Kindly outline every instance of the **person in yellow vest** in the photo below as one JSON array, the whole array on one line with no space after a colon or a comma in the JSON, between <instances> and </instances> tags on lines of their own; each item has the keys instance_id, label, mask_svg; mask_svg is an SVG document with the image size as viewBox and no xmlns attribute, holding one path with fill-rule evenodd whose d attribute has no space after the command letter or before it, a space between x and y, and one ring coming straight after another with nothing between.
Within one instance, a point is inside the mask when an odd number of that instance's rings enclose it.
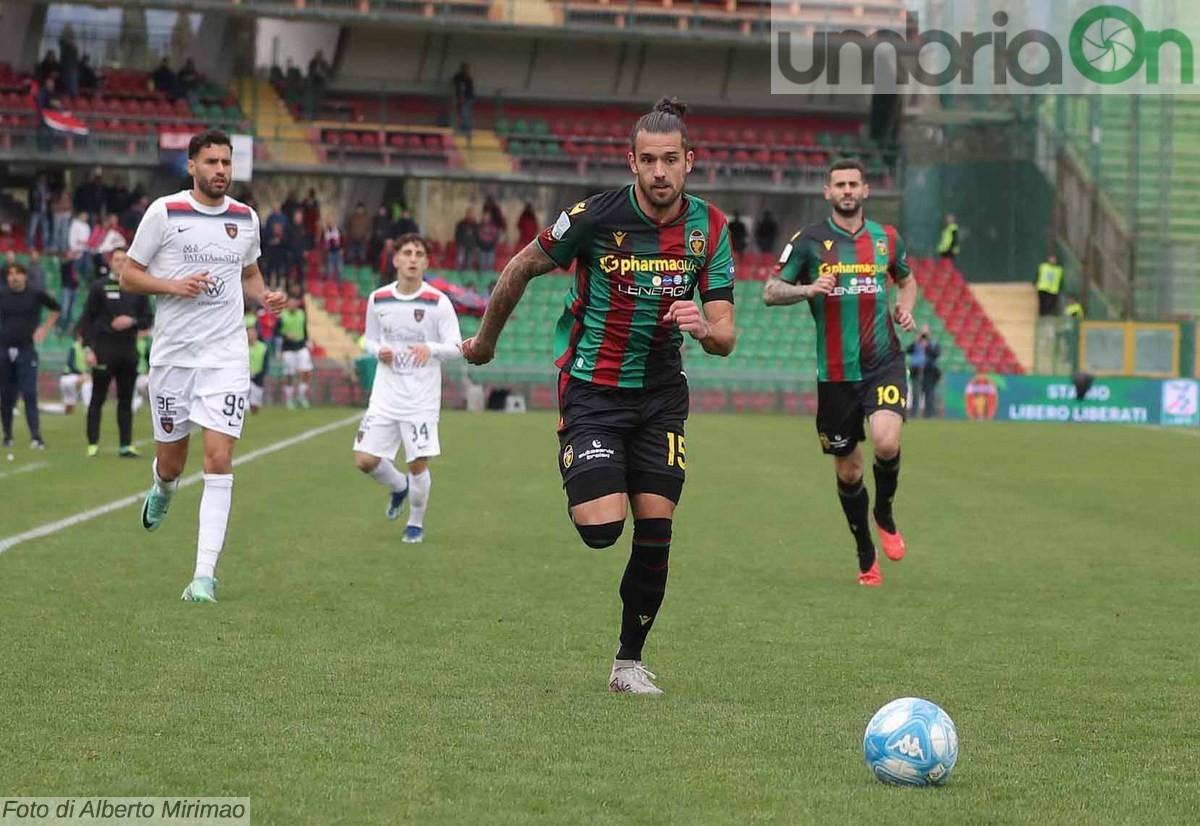
<instances>
[{"instance_id":1,"label":"person in yellow vest","mask_svg":"<svg viewBox=\"0 0 1200 826\"><path fill-rule=\"evenodd\" d=\"M1044 262L1039 266L1037 281L1038 303L1038 313L1040 317L1057 316L1059 309L1059 296L1063 279L1063 268L1059 263L1056 255L1050 254Z\"/></svg>"},{"instance_id":2,"label":"person in yellow vest","mask_svg":"<svg viewBox=\"0 0 1200 826\"><path fill-rule=\"evenodd\" d=\"M287 409L294 409L297 405L303 408L309 408L308 392L313 368L307 329L307 317L302 296L295 292L289 298L287 307L280 315L279 328L282 339L282 357L285 401Z\"/></svg>"},{"instance_id":3,"label":"person in yellow vest","mask_svg":"<svg viewBox=\"0 0 1200 826\"><path fill-rule=\"evenodd\" d=\"M943 228L937 251L939 256L944 259L954 260L960 252L959 229L953 214L946 214Z\"/></svg>"},{"instance_id":4,"label":"person in yellow vest","mask_svg":"<svg viewBox=\"0 0 1200 826\"><path fill-rule=\"evenodd\" d=\"M1080 320L1083 320L1085 316L1085 311L1083 306L1075 294L1068 294L1064 314L1068 317Z\"/></svg>"},{"instance_id":5,"label":"person in yellow vest","mask_svg":"<svg viewBox=\"0 0 1200 826\"><path fill-rule=\"evenodd\" d=\"M263 405L265 392L266 361L268 349L266 343L259 339L256 323L246 323L246 329L249 348L249 364L251 376L251 382L249 394L249 401L252 414L257 414Z\"/></svg>"},{"instance_id":6,"label":"person in yellow vest","mask_svg":"<svg viewBox=\"0 0 1200 826\"><path fill-rule=\"evenodd\" d=\"M82 396L84 408L90 405L92 386L90 368L87 362L82 330L77 328L75 339L71 348L67 353L67 358L59 384L64 414L71 414Z\"/></svg>"}]
</instances>

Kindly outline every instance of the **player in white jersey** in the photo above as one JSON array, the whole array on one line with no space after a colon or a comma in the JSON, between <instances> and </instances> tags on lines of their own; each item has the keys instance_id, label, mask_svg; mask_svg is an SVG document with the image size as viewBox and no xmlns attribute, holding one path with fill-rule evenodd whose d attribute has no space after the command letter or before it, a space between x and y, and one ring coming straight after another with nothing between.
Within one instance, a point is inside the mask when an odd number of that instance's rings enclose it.
<instances>
[{"instance_id":1,"label":"player in white jersey","mask_svg":"<svg viewBox=\"0 0 1200 826\"><path fill-rule=\"evenodd\" d=\"M232 456L243 425L250 383L247 337L243 325L244 299L262 303L272 312L282 311L287 299L283 293L267 291L257 263L260 253L259 219L253 210L226 195L232 176L231 140L224 132L210 129L191 138L188 151L188 171L194 182L193 189L158 199L147 210L136 233L120 281L123 290L158 296L155 333L151 348L149 380L156 450L152 486L142 506L141 519L144 529L154 532L164 519L187 459L190 434L197 430L202 433L204 456L204 487L199 510L199 530L194 578L182 594L186 601L215 602L215 568L224 543L232 498Z\"/></svg>"},{"instance_id":2,"label":"player in white jersey","mask_svg":"<svg viewBox=\"0 0 1200 826\"><path fill-rule=\"evenodd\" d=\"M364 348L379 360L368 406L357 433L353 449L357 468L391 489L387 518L394 521L411 490L409 515L403 539L407 544L423 541L423 522L432 484L427 460L440 454L438 430L441 402L441 363L462 358L462 340L457 315L448 297L422 280L429 263L427 242L417 234L406 234L397 239L394 259L398 281L374 292L368 300ZM401 474L392 463L403 443L409 475Z\"/></svg>"}]
</instances>

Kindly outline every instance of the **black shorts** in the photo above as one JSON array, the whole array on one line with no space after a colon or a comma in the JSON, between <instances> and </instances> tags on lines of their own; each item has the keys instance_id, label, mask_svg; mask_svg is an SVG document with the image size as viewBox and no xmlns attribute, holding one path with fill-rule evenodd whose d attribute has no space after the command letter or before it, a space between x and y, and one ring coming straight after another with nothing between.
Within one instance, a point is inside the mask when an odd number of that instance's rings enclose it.
<instances>
[{"instance_id":1,"label":"black shorts","mask_svg":"<svg viewBox=\"0 0 1200 826\"><path fill-rule=\"evenodd\" d=\"M897 357L865 372L862 381L832 382L819 382L816 425L823 453L836 456L848 456L858 444L866 439L864 420L879 410L891 410L906 418L908 387L905 359Z\"/></svg>"},{"instance_id":2,"label":"black shorts","mask_svg":"<svg viewBox=\"0 0 1200 826\"><path fill-rule=\"evenodd\" d=\"M564 373L559 381L559 469L573 504L613 493L654 493L678 500L686 469L684 430L689 410L689 389L683 375L669 384L647 389L630 389L605 387L571 377ZM595 485L578 482L585 475L596 481ZM607 471L591 478L592 471ZM575 492L573 488L586 491L586 495Z\"/></svg>"}]
</instances>

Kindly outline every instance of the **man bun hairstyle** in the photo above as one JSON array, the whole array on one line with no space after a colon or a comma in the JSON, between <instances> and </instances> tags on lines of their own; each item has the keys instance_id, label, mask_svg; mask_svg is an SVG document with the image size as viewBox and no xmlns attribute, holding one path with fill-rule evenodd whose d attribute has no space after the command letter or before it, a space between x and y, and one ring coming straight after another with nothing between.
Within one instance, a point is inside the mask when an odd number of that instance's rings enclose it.
<instances>
[{"instance_id":1,"label":"man bun hairstyle","mask_svg":"<svg viewBox=\"0 0 1200 826\"><path fill-rule=\"evenodd\" d=\"M663 97L655 105L651 111L641 116L635 124L630 136L630 149L635 149L638 132L645 132L653 134L668 134L677 132L681 134L685 152L691 148L684 119L689 107L675 97Z\"/></svg>"}]
</instances>

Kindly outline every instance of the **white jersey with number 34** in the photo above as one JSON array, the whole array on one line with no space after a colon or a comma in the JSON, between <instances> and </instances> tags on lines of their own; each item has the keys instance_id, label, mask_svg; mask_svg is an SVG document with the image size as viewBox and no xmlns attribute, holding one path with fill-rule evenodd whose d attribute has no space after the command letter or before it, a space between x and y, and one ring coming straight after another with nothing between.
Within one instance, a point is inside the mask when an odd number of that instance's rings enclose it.
<instances>
[{"instance_id":1,"label":"white jersey with number 34","mask_svg":"<svg viewBox=\"0 0 1200 826\"><path fill-rule=\"evenodd\" d=\"M366 315L365 349L375 356L383 346L390 348L394 355L392 365L378 363L369 404L369 410L396 421L415 419L438 421L441 404L441 363L462 358L460 329L453 305L444 293L426 283L414 294L400 294L396 283L375 291L369 298ZM430 348L430 359L420 368L414 364L410 346L423 343Z\"/></svg>"}]
</instances>

